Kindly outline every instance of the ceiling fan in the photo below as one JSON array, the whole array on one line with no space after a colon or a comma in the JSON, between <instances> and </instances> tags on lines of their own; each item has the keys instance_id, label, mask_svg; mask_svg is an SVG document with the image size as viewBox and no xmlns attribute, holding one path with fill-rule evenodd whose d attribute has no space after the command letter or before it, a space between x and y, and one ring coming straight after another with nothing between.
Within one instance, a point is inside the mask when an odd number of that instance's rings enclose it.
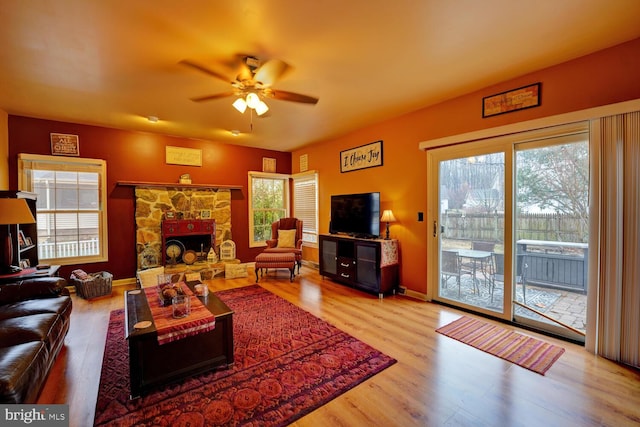
<instances>
[{"instance_id":1,"label":"ceiling fan","mask_svg":"<svg viewBox=\"0 0 640 427\"><path fill-rule=\"evenodd\" d=\"M238 70L235 80L231 81L232 90L225 92L191 98L193 102L203 102L236 95L237 99L232 105L242 113L249 107L259 115L263 114L269 109L264 100L273 99L310 104L318 103L318 98L287 91L277 90L272 87L287 71L291 67L281 60L275 59L266 60L263 64L258 58L251 56L241 56L237 66ZM189 60L181 60L180 64L187 66L229 83L228 78L222 74Z\"/></svg>"}]
</instances>

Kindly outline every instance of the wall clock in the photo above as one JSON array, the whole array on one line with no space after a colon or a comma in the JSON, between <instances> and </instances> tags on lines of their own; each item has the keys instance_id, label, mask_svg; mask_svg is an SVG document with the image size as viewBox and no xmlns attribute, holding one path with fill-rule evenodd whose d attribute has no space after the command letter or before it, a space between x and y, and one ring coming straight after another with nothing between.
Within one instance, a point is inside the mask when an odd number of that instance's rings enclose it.
<instances>
[{"instance_id":1,"label":"wall clock","mask_svg":"<svg viewBox=\"0 0 640 427\"><path fill-rule=\"evenodd\" d=\"M166 247L165 252L167 256L171 261L172 264L175 264L182 256L185 250L184 246L181 241L175 240L171 240L166 243Z\"/></svg>"}]
</instances>

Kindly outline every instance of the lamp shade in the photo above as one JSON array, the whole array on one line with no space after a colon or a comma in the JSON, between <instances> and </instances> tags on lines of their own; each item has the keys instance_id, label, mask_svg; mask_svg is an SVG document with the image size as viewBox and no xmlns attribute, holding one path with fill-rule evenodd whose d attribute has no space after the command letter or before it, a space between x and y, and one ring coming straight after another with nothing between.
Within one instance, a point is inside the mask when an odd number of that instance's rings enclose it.
<instances>
[{"instance_id":1,"label":"lamp shade","mask_svg":"<svg viewBox=\"0 0 640 427\"><path fill-rule=\"evenodd\" d=\"M255 109L257 114L260 116L261 116L266 113L269 109L265 102L261 101L260 101Z\"/></svg>"},{"instance_id":2,"label":"lamp shade","mask_svg":"<svg viewBox=\"0 0 640 427\"><path fill-rule=\"evenodd\" d=\"M258 95L252 92L247 94L246 98L246 102L249 107L253 109L256 109L260 102Z\"/></svg>"},{"instance_id":3,"label":"lamp shade","mask_svg":"<svg viewBox=\"0 0 640 427\"><path fill-rule=\"evenodd\" d=\"M237 109L240 113L244 113L247 107L247 105L243 98L238 98L232 105L233 105L233 107Z\"/></svg>"},{"instance_id":4,"label":"lamp shade","mask_svg":"<svg viewBox=\"0 0 640 427\"><path fill-rule=\"evenodd\" d=\"M17 198L0 198L0 224L4 225L21 224L36 223L35 219L25 199Z\"/></svg>"},{"instance_id":5,"label":"lamp shade","mask_svg":"<svg viewBox=\"0 0 640 427\"><path fill-rule=\"evenodd\" d=\"M380 220L382 222L396 222L396 219L393 214L392 210L384 210L382 216Z\"/></svg>"}]
</instances>

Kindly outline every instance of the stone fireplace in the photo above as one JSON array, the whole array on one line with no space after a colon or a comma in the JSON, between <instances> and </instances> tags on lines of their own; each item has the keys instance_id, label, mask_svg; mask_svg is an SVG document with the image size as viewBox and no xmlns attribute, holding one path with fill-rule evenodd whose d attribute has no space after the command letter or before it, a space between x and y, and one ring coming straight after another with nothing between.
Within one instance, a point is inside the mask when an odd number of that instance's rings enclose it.
<instances>
[{"instance_id":1,"label":"stone fireplace","mask_svg":"<svg viewBox=\"0 0 640 427\"><path fill-rule=\"evenodd\" d=\"M231 189L225 188L154 187L136 186L135 191L135 203L137 268L141 270L162 265L162 243L161 226L167 212L173 212L177 219L200 219L203 211L210 213L210 218L216 220L215 251L219 255L219 246L223 241L231 239Z\"/></svg>"}]
</instances>

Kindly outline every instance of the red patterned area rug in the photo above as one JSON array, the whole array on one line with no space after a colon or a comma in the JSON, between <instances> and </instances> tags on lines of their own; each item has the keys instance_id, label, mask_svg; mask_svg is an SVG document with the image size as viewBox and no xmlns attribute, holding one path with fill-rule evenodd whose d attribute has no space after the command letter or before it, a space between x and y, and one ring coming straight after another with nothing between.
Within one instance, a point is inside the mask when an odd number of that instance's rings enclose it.
<instances>
[{"instance_id":1,"label":"red patterned area rug","mask_svg":"<svg viewBox=\"0 0 640 427\"><path fill-rule=\"evenodd\" d=\"M242 425L279 426L288 425L395 363L396 361L333 326L260 287L254 285L215 293L234 311L235 363L233 367L193 377L182 382L160 388L155 392L136 400L129 400L129 375L127 343L123 338L124 310L111 311L96 407L94 425L105 426L187 426Z\"/></svg>"},{"instance_id":2,"label":"red patterned area rug","mask_svg":"<svg viewBox=\"0 0 640 427\"><path fill-rule=\"evenodd\" d=\"M463 316L455 321L435 330L442 334L535 372L543 375L564 352L563 348L503 328L489 323Z\"/></svg>"}]
</instances>

